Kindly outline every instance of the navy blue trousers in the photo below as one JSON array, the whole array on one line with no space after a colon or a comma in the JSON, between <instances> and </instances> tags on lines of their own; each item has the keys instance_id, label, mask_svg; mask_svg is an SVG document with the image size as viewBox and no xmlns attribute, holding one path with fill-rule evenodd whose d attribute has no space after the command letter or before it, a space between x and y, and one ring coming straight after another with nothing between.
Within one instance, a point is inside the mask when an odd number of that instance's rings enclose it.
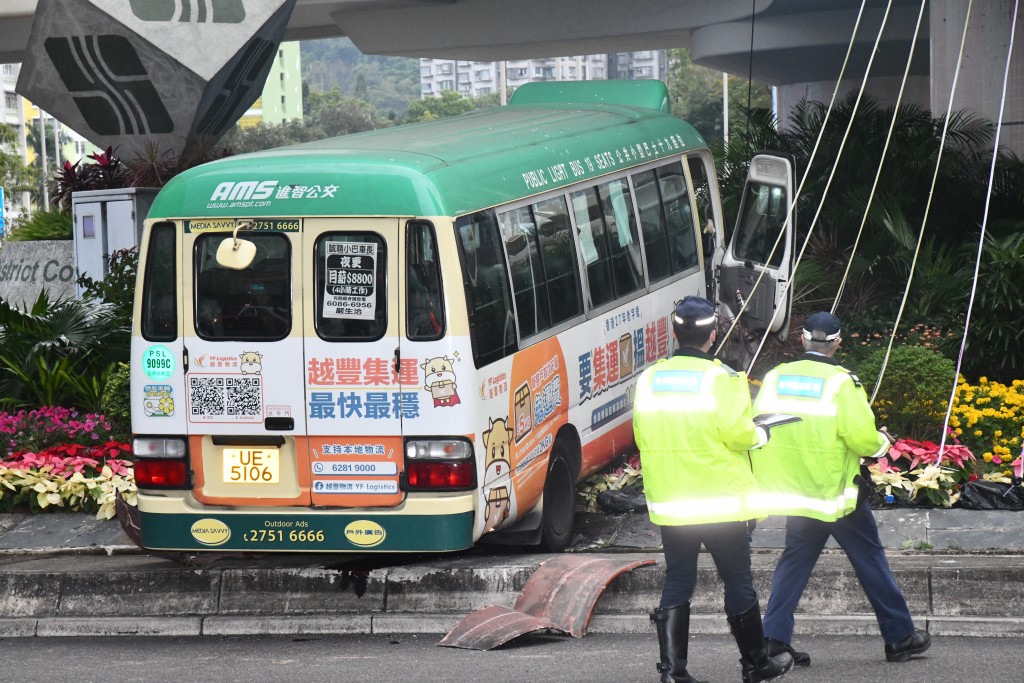
<instances>
[{"instance_id":1,"label":"navy blue trousers","mask_svg":"<svg viewBox=\"0 0 1024 683\"><path fill-rule=\"evenodd\" d=\"M724 584L726 613L734 615L741 614L752 606L757 598L751 575L750 541L746 522L727 522L721 523L660 527L666 564L666 574L660 607L669 608L691 601L697 577L697 561L702 542L715 562L718 573Z\"/></svg>"},{"instance_id":2,"label":"navy blue trousers","mask_svg":"<svg viewBox=\"0 0 1024 683\"><path fill-rule=\"evenodd\" d=\"M790 644L794 627L794 613L818 558L830 535L835 538L848 558L875 612L881 633L886 643L892 645L914 633L914 625L905 600L892 574L880 540L874 516L866 499L862 496L853 512L832 523L803 517L791 517L787 519L785 548L775 568L769 600L763 620L765 636Z\"/></svg>"}]
</instances>

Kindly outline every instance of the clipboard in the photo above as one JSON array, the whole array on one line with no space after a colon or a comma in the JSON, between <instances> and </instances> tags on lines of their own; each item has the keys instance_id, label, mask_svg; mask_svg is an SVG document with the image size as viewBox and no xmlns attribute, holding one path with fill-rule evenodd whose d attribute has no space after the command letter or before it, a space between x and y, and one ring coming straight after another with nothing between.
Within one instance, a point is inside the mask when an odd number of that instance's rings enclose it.
<instances>
[{"instance_id":1,"label":"clipboard","mask_svg":"<svg viewBox=\"0 0 1024 683\"><path fill-rule=\"evenodd\" d=\"M753 421L755 425L767 429L786 424L802 421L801 417L795 415L780 413L764 413L753 417Z\"/></svg>"}]
</instances>

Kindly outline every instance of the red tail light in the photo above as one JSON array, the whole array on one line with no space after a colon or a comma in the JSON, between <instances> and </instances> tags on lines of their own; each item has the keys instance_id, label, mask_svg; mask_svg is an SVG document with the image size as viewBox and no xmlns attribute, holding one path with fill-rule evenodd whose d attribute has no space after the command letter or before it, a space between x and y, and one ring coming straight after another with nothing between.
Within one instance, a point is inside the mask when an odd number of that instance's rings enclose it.
<instances>
[{"instance_id":1,"label":"red tail light","mask_svg":"<svg viewBox=\"0 0 1024 683\"><path fill-rule=\"evenodd\" d=\"M188 476L187 463L183 460L153 459L136 459L134 466L135 480L138 488L188 488Z\"/></svg>"},{"instance_id":2,"label":"red tail light","mask_svg":"<svg viewBox=\"0 0 1024 683\"><path fill-rule=\"evenodd\" d=\"M474 463L469 460L450 461L430 460L409 460L406 464L406 479L409 489L426 490L464 490L473 488L475 484L475 472Z\"/></svg>"}]
</instances>

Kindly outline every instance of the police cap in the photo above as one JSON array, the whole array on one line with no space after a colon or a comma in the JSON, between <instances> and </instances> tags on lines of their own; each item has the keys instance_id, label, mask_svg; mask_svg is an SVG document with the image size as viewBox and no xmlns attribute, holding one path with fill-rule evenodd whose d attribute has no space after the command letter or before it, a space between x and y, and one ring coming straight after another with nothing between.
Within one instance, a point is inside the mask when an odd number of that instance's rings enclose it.
<instances>
[{"instance_id":1,"label":"police cap","mask_svg":"<svg viewBox=\"0 0 1024 683\"><path fill-rule=\"evenodd\" d=\"M713 324L716 319L715 308L713 304L703 297L690 295L685 297L677 306L674 312L673 321L675 325L687 327L705 327Z\"/></svg>"},{"instance_id":2,"label":"police cap","mask_svg":"<svg viewBox=\"0 0 1024 683\"><path fill-rule=\"evenodd\" d=\"M840 337L840 320L834 315L825 311L820 311L812 314L806 318L803 327L803 337L808 340L828 342L834 341Z\"/></svg>"}]
</instances>

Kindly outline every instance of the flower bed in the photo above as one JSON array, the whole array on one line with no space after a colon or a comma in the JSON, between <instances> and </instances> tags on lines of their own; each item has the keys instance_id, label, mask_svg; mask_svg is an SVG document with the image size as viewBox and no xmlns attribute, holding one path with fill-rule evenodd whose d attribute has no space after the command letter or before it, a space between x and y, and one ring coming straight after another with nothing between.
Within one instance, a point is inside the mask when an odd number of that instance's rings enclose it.
<instances>
[{"instance_id":1,"label":"flower bed","mask_svg":"<svg viewBox=\"0 0 1024 683\"><path fill-rule=\"evenodd\" d=\"M976 509L1024 509L1024 458L1020 455L1024 438L1024 380L1017 380L1006 386L982 377L975 386L962 379L958 383L946 442L940 456L938 443L907 438L899 439L886 456L867 463L875 495L871 504L878 506L901 506L962 507ZM602 491L643 485L638 456L633 455L627 462L591 476L578 487L578 508L594 512L597 498Z\"/></svg>"},{"instance_id":2,"label":"flower bed","mask_svg":"<svg viewBox=\"0 0 1024 683\"><path fill-rule=\"evenodd\" d=\"M0 459L0 510L9 512L17 510L36 511L55 509L74 511L95 512L97 518L111 519L115 514L115 500L119 494L130 504L135 504L136 495L131 458L131 445L110 438L110 428L102 416L93 414L80 415L76 410L56 407L47 407L36 410L13 413L0 413L0 434L6 443L5 453Z\"/></svg>"},{"instance_id":3,"label":"flower bed","mask_svg":"<svg viewBox=\"0 0 1024 683\"><path fill-rule=\"evenodd\" d=\"M1024 380L1015 380L1009 385L993 382L982 376L976 386L961 379L957 386L956 398L950 418L950 427L957 438L979 456L980 460L975 469L981 474L990 474L1008 478L1013 476L1012 466L1018 462L1024 440Z\"/></svg>"}]
</instances>

